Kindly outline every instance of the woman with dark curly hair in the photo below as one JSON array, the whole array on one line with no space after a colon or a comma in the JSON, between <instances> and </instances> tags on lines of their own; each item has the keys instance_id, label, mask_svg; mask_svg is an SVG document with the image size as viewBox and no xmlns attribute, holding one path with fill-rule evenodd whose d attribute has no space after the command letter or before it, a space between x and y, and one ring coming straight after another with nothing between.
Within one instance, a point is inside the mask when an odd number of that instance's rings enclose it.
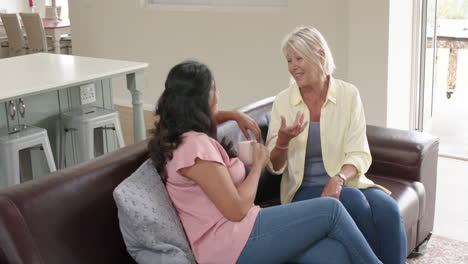
<instances>
[{"instance_id":1,"label":"woman with dark curly hair","mask_svg":"<svg viewBox=\"0 0 468 264\"><path fill-rule=\"evenodd\" d=\"M177 65L170 70L165 85L165 89L157 105L156 114L161 117L154 130L154 136L149 144L151 157L162 176L169 194L183 225L195 257L198 263L282 263L286 262L307 263L381 263L374 254L348 213L338 200L330 198L320 198L262 209L253 204L261 171L269 160L268 150L260 143L252 142L254 162L248 175L246 176L244 164L236 157L229 144L220 144L216 138L216 123L213 116L217 113L218 96L214 80L208 67L198 62L187 61Z\"/></svg>"}]
</instances>

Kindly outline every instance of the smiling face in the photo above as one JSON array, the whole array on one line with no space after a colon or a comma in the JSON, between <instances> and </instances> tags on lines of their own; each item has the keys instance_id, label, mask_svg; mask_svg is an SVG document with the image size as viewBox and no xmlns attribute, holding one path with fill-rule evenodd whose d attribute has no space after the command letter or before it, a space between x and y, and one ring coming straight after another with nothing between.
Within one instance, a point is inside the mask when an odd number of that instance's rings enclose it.
<instances>
[{"instance_id":1,"label":"smiling face","mask_svg":"<svg viewBox=\"0 0 468 264\"><path fill-rule=\"evenodd\" d=\"M310 87L320 82L320 78L321 74L320 70L318 66L310 62L289 46L286 51L286 57L288 65L288 70L292 77L293 77L300 88L305 88Z\"/></svg>"}]
</instances>

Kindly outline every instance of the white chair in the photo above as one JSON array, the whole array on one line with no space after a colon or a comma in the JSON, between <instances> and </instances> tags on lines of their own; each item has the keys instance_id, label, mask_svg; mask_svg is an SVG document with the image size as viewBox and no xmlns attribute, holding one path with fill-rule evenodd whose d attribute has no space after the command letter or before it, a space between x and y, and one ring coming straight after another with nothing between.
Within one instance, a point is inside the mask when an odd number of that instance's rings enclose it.
<instances>
[{"instance_id":1,"label":"white chair","mask_svg":"<svg viewBox=\"0 0 468 264\"><path fill-rule=\"evenodd\" d=\"M62 35L60 41L61 53L64 54L72 55L72 37L69 35Z\"/></svg>"},{"instance_id":2,"label":"white chair","mask_svg":"<svg viewBox=\"0 0 468 264\"><path fill-rule=\"evenodd\" d=\"M20 13L21 18L26 32L28 43L29 53L48 52L47 41L43 25L42 20L38 13Z\"/></svg>"},{"instance_id":3,"label":"white chair","mask_svg":"<svg viewBox=\"0 0 468 264\"><path fill-rule=\"evenodd\" d=\"M65 132L72 130L78 132L79 148L79 161L82 162L95 158L94 150L94 129L109 125L113 125L116 133L118 142L120 147L124 147L125 145L119 118L118 112L100 107L89 107L66 112L61 115L62 122Z\"/></svg>"},{"instance_id":4,"label":"white chair","mask_svg":"<svg viewBox=\"0 0 468 264\"><path fill-rule=\"evenodd\" d=\"M47 132L45 129L31 126L24 126L20 131L12 131L7 128L0 128L0 169L3 173L1 174L6 178L0 178L0 186L7 187L21 183L20 168L20 150L31 148L40 145L44 151L50 172L56 171L56 168Z\"/></svg>"},{"instance_id":5,"label":"white chair","mask_svg":"<svg viewBox=\"0 0 468 264\"><path fill-rule=\"evenodd\" d=\"M16 14L0 14L0 17L2 21L8 38L9 46L9 57L24 55L26 54L25 43L23 33L21 29L20 23Z\"/></svg>"},{"instance_id":6,"label":"white chair","mask_svg":"<svg viewBox=\"0 0 468 264\"><path fill-rule=\"evenodd\" d=\"M4 36L6 37L0 37L0 58L5 58L9 57L9 48L8 37Z\"/></svg>"},{"instance_id":7,"label":"white chair","mask_svg":"<svg viewBox=\"0 0 468 264\"><path fill-rule=\"evenodd\" d=\"M72 37L69 35L62 35L59 42L60 44L60 53L63 54L71 55L72 53ZM53 40L51 36L46 36L47 38L47 45L49 48L49 52L53 52L54 47Z\"/></svg>"}]
</instances>

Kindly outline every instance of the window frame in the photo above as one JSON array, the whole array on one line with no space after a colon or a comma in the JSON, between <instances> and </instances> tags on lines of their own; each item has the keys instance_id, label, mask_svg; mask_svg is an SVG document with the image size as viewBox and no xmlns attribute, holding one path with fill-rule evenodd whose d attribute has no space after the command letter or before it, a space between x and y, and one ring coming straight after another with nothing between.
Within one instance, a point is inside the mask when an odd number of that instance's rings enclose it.
<instances>
[{"instance_id":1,"label":"window frame","mask_svg":"<svg viewBox=\"0 0 468 264\"><path fill-rule=\"evenodd\" d=\"M151 8L169 9L184 10L224 10L228 9L233 10L249 10L272 9L284 9L288 7L288 0L142 0L144 5Z\"/></svg>"}]
</instances>

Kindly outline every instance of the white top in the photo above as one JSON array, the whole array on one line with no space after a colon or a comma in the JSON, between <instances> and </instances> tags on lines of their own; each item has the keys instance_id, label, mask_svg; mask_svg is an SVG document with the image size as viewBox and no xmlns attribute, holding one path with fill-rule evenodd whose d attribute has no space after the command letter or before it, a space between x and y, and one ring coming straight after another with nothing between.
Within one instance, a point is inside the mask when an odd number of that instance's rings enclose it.
<instances>
[{"instance_id":1,"label":"white top","mask_svg":"<svg viewBox=\"0 0 468 264\"><path fill-rule=\"evenodd\" d=\"M92 81L117 75L129 73L144 69L148 67L148 63L124 61L96 58L57 54L45 53L36 53L36 54L0 59L0 101L4 101L12 99L69 87Z\"/></svg>"}]
</instances>

